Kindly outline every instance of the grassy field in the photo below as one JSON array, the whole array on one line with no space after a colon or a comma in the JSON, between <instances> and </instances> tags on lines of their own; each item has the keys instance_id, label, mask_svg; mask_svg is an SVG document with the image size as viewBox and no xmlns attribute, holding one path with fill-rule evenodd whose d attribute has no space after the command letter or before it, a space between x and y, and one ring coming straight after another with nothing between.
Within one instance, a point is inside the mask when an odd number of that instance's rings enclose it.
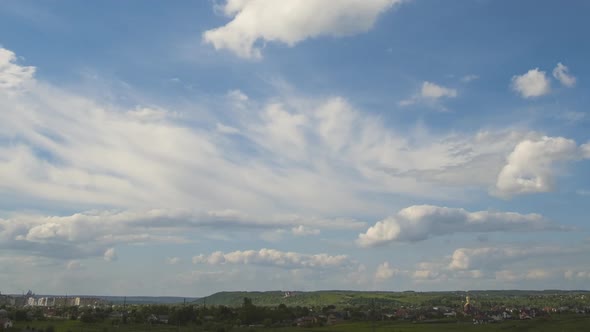
<instances>
[{"instance_id":1,"label":"grassy field","mask_svg":"<svg viewBox=\"0 0 590 332\"><path fill-rule=\"evenodd\" d=\"M570 315L557 318L522 321L506 321L501 323L481 325L475 325L468 323L433 323L391 322L379 322L374 325L368 322L356 323L345 323L331 326L312 328L300 328L296 327L280 328L238 328L226 329L226 331L244 332L261 331L294 332L361 332L365 331L388 332L399 332L460 331L477 331L481 332L492 331L514 332L518 331L545 332L565 331L572 332L590 331L590 316ZM25 322L16 325L12 331L20 331L27 326L33 327L37 330L43 331L49 326L53 326L55 332L116 332L163 331L178 331L182 332L197 331L207 331L203 326L182 326L158 325L152 326L144 324L138 325L126 325L114 326L108 323L100 324L87 324L77 321L63 320L65 321L51 321ZM209 326L209 331L217 331L218 326Z\"/></svg>"}]
</instances>

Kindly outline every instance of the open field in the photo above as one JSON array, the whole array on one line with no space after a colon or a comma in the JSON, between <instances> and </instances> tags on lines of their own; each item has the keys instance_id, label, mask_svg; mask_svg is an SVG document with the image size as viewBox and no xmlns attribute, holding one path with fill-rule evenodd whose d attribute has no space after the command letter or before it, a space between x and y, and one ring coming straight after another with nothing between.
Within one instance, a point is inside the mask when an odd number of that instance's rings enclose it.
<instances>
[{"instance_id":1,"label":"open field","mask_svg":"<svg viewBox=\"0 0 590 332\"><path fill-rule=\"evenodd\" d=\"M256 331L301 332L361 332L365 331L388 332L395 332L464 331L501 331L505 332L518 331L552 332L557 331L580 332L590 330L590 316L572 315L562 315L546 319L524 321L512 320L494 324L476 325L469 323L448 322L414 323L405 321L379 322L374 325L370 322L344 323L330 326L311 328L288 327L278 328L251 327L245 328L231 328L225 327L225 331L245 332ZM20 331L27 326L34 328L39 331L44 331L48 326L53 326L55 332L111 332L168 331L188 332L193 331L221 331L219 326L205 326L189 325L185 326L161 325L133 324L115 326L108 323L87 324L79 321L64 320L60 321L40 321L19 323L12 329L7 331Z\"/></svg>"}]
</instances>

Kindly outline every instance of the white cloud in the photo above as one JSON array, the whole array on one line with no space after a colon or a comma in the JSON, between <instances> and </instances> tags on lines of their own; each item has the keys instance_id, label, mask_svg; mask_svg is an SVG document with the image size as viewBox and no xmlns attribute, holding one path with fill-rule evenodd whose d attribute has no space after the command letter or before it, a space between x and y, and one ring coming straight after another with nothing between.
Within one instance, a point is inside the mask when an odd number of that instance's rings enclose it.
<instances>
[{"instance_id":1,"label":"white cloud","mask_svg":"<svg viewBox=\"0 0 590 332\"><path fill-rule=\"evenodd\" d=\"M425 81L422 86L420 94L422 98L429 98L436 99L446 97L453 98L457 96L457 90L441 86L431 82Z\"/></svg>"},{"instance_id":2,"label":"white cloud","mask_svg":"<svg viewBox=\"0 0 590 332\"><path fill-rule=\"evenodd\" d=\"M564 272L564 277L568 280L586 280L590 279L590 271L587 270L569 269Z\"/></svg>"},{"instance_id":3,"label":"white cloud","mask_svg":"<svg viewBox=\"0 0 590 332\"><path fill-rule=\"evenodd\" d=\"M171 112L162 107L128 109L102 103L38 82L27 90L27 95L0 99L0 173L1 188L37 202L57 202L86 206L97 205L115 209L144 209L148 207L182 208L186 206L206 207L214 211L233 210L270 220L269 213L287 215L303 211L319 220L335 211L342 213L379 213L389 208L366 197L367 192L382 194L409 194L420 197L459 197L467 186L486 188L494 183L506 156L520 140L531 135L526 133L501 129L462 134L433 135L424 130L401 132L386 127L378 118L357 110L344 99L337 97L312 100L295 96L276 98L267 103L249 102L232 119L231 127L220 122L219 109L210 109L199 121L211 120L210 130L184 125L185 115L179 111ZM218 133L240 133L238 141Z\"/></svg>"},{"instance_id":4,"label":"white cloud","mask_svg":"<svg viewBox=\"0 0 590 332\"><path fill-rule=\"evenodd\" d=\"M494 270L512 263L533 258L555 256L564 256L572 254L577 251L569 248L565 248L542 246L544 247L531 247L527 248L517 247L493 247L471 248L460 248L454 251L448 269L455 270L491 269Z\"/></svg>"},{"instance_id":5,"label":"white cloud","mask_svg":"<svg viewBox=\"0 0 590 332\"><path fill-rule=\"evenodd\" d=\"M216 126L217 131L223 134L229 134L227 135L237 134L240 132L239 129L219 123L217 123Z\"/></svg>"},{"instance_id":6,"label":"white cloud","mask_svg":"<svg viewBox=\"0 0 590 332\"><path fill-rule=\"evenodd\" d=\"M181 258L177 257L169 257L167 258L166 259L166 263L170 265L176 265L180 263L181 262Z\"/></svg>"},{"instance_id":7,"label":"white cloud","mask_svg":"<svg viewBox=\"0 0 590 332\"><path fill-rule=\"evenodd\" d=\"M112 261L116 261L118 258L118 256L115 249L114 248L110 248L105 251L103 256L105 261L112 262Z\"/></svg>"},{"instance_id":8,"label":"white cloud","mask_svg":"<svg viewBox=\"0 0 590 332\"><path fill-rule=\"evenodd\" d=\"M67 270L74 271L83 269L83 267L79 260L72 260L68 262L66 266Z\"/></svg>"},{"instance_id":9,"label":"white cloud","mask_svg":"<svg viewBox=\"0 0 590 332\"><path fill-rule=\"evenodd\" d=\"M261 58L261 50L257 42L280 42L292 46L306 39L322 36L346 36L368 31L374 24L378 16L393 6L402 2L402 0L341 0L336 2L319 0L227 0L220 8L225 15L232 18L230 22L221 27L206 31L203 35L203 40L211 44L217 49L226 49L243 58Z\"/></svg>"},{"instance_id":10,"label":"white cloud","mask_svg":"<svg viewBox=\"0 0 590 332\"><path fill-rule=\"evenodd\" d=\"M376 270L375 277L376 281L382 281L390 279L394 276L397 271L397 270L391 267L390 266L389 262L384 262L378 266Z\"/></svg>"},{"instance_id":11,"label":"white cloud","mask_svg":"<svg viewBox=\"0 0 590 332\"><path fill-rule=\"evenodd\" d=\"M318 235L320 234L320 229L310 228L302 225L298 225L298 226L292 228L291 231L293 235L298 236Z\"/></svg>"},{"instance_id":12,"label":"white cloud","mask_svg":"<svg viewBox=\"0 0 590 332\"><path fill-rule=\"evenodd\" d=\"M590 159L590 142L583 144L580 147L582 155L582 157L586 159Z\"/></svg>"},{"instance_id":13,"label":"white cloud","mask_svg":"<svg viewBox=\"0 0 590 332\"><path fill-rule=\"evenodd\" d=\"M442 98L455 98L458 94L456 89L445 87L432 82L424 81L422 85L419 93L408 99L400 101L399 104L401 106L406 106L414 104L418 102L423 101L433 103Z\"/></svg>"},{"instance_id":14,"label":"white cloud","mask_svg":"<svg viewBox=\"0 0 590 332\"><path fill-rule=\"evenodd\" d=\"M554 277L554 272L541 269L533 269L527 271L521 272L517 272L510 270L503 270L495 272L495 279L504 282L511 282L539 280L544 280L549 278Z\"/></svg>"},{"instance_id":15,"label":"white cloud","mask_svg":"<svg viewBox=\"0 0 590 332\"><path fill-rule=\"evenodd\" d=\"M545 245L541 246L507 246L499 245L494 247L466 248L458 248L449 256L440 257L428 262L424 262L417 264L414 271L408 271L412 278L421 282L451 282L463 279L477 279L477 287L501 287L507 283L529 282L538 280L543 281L550 279L555 280L565 272L570 271L569 276L575 275L573 269L567 267L574 263L586 265L587 246L575 246L569 247ZM485 284L490 286L481 286Z\"/></svg>"},{"instance_id":16,"label":"white cloud","mask_svg":"<svg viewBox=\"0 0 590 332\"><path fill-rule=\"evenodd\" d=\"M68 206L79 212L98 206L101 210L63 216L13 215L0 220L0 247L64 259L99 257L110 247L158 242L184 243L195 228L218 227L291 231L301 226L308 230L342 229L366 229L366 223L340 216L363 215L379 218L390 210L390 203L372 198L406 194L417 198L460 199L473 190L486 190L494 185L508 155L520 141L539 138L539 134L507 129L493 129L470 133L433 134L423 128L393 129L384 125L380 118L358 110L341 97L311 99L295 95L281 95L266 102L250 100L231 112L222 114L229 106L205 108L194 123L180 110L157 106L127 108L61 89L37 79L34 84L19 86L23 93L9 95L0 93L0 192L20 199L31 211L46 206L60 207ZM220 134L216 125L228 119L240 135L238 141ZM590 154L590 148L582 148L583 153ZM426 92L433 97L442 93Z\"/></svg>"},{"instance_id":17,"label":"white cloud","mask_svg":"<svg viewBox=\"0 0 590 332\"><path fill-rule=\"evenodd\" d=\"M556 67L554 68L552 73L555 78L563 85L570 88L575 86L576 82L576 78L572 75L569 74L569 70L567 66L563 65L562 63L558 63Z\"/></svg>"},{"instance_id":18,"label":"white cloud","mask_svg":"<svg viewBox=\"0 0 590 332\"><path fill-rule=\"evenodd\" d=\"M15 53L9 50L0 47L0 92L5 91L13 91L18 89L27 82L32 80L35 72L35 67L29 66L21 66L16 63L17 59Z\"/></svg>"},{"instance_id":19,"label":"white cloud","mask_svg":"<svg viewBox=\"0 0 590 332\"><path fill-rule=\"evenodd\" d=\"M529 70L526 74L521 75L516 75L512 77L512 89L518 93L524 98L538 97L549 93L551 89L549 80L546 76L545 72L537 68Z\"/></svg>"},{"instance_id":20,"label":"white cloud","mask_svg":"<svg viewBox=\"0 0 590 332\"><path fill-rule=\"evenodd\" d=\"M470 75L466 75L461 78L461 81L465 83L468 83L475 80L479 79L479 76L474 74L468 74Z\"/></svg>"},{"instance_id":21,"label":"white cloud","mask_svg":"<svg viewBox=\"0 0 590 332\"><path fill-rule=\"evenodd\" d=\"M253 250L237 251L225 253L218 251L208 255L198 255L193 257L193 264L208 264L212 265L225 264L238 264L247 265L251 264L258 265L280 267L289 269L296 268L340 268L352 266L353 262L345 255L329 255L324 253L318 254L305 254L294 252L285 252L273 249L261 249L257 251Z\"/></svg>"},{"instance_id":22,"label":"white cloud","mask_svg":"<svg viewBox=\"0 0 590 332\"><path fill-rule=\"evenodd\" d=\"M507 197L518 194L546 192L551 191L554 186L554 178L557 166L565 162L590 157L585 153L587 144L578 147L575 141L561 137L547 137L545 136L538 139L531 139L520 142L509 156L507 162L498 175L496 185L496 195Z\"/></svg>"},{"instance_id":23,"label":"white cloud","mask_svg":"<svg viewBox=\"0 0 590 332\"><path fill-rule=\"evenodd\" d=\"M402 209L396 215L378 222L364 233L359 234L357 242L360 246L367 247L380 245L392 242L422 241L434 236L438 236L456 233L499 232L512 232L553 230L560 229L538 214L522 214L511 212L497 212L485 211L471 212L458 208L452 208L424 205L417 205Z\"/></svg>"},{"instance_id":24,"label":"white cloud","mask_svg":"<svg viewBox=\"0 0 590 332\"><path fill-rule=\"evenodd\" d=\"M253 228L280 235L288 230L298 230L310 235L320 231L316 228L335 229L357 229L366 225L362 222L334 219L303 218L295 215L269 217L263 216L251 216L235 211L209 211L203 212L179 209L153 209L149 210L101 211L92 211L66 216L17 215L7 219L0 219L0 248L31 251L43 256L62 258L80 258L90 256L100 256L110 246L123 244L186 243L193 229L218 228L226 230L235 229Z\"/></svg>"},{"instance_id":25,"label":"white cloud","mask_svg":"<svg viewBox=\"0 0 590 332\"><path fill-rule=\"evenodd\" d=\"M249 100L249 97L239 89L234 89L236 90L232 90L228 91L227 96L228 99L230 99L230 101L239 102L245 102Z\"/></svg>"}]
</instances>

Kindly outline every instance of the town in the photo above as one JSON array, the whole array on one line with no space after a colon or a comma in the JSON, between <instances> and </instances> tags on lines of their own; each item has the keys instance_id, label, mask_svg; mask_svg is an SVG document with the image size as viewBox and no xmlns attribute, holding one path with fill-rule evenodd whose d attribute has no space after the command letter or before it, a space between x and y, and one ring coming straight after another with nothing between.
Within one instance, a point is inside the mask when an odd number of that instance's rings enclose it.
<instances>
[{"instance_id":1,"label":"town","mask_svg":"<svg viewBox=\"0 0 590 332\"><path fill-rule=\"evenodd\" d=\"M23 295L0 295L0 330L7 331L66 331L79 327L85 331L118 329L166 331L174 328L178 330L229 331L276 329L299 330L357 326L356 330L361 330L365 327L402 327L409 324L427 329L439 325L478 328L487 331L494 327L519 326L523 324L546 324L556 321L571 320L576 324L590 324L590 293L561 291L551 292L498 291L446 292L423 293L415 292L360 292L338 291L304 292L287 291L265 292L223 292L193 301L170 304L153 303L149 304L115 303L96 296L39 296L30 291ZM320 298L327 299L324 303L318 303Z\"/></svg>"}]
</instances>

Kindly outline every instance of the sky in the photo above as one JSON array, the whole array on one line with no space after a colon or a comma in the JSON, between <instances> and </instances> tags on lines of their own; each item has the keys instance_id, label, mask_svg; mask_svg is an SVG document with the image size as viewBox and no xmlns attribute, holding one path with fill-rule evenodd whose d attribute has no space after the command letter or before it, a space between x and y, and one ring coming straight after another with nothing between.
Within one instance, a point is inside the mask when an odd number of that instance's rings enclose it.
<instances>
[{"instance_id":1,"label":"sky","mask_svg":"<svg viewBox=\"0 0 590 332\"><path fill-rule=\"evenodd\" d=\"M395 0L323 0L95 1L0 1L0 292L20 294L30 289L39 294L202 296L225 290L295 290L346 289L357 290L590 289L590 236L588 225L590 194L590 84L589 1Z\"/></svg>"}]
</instances>

